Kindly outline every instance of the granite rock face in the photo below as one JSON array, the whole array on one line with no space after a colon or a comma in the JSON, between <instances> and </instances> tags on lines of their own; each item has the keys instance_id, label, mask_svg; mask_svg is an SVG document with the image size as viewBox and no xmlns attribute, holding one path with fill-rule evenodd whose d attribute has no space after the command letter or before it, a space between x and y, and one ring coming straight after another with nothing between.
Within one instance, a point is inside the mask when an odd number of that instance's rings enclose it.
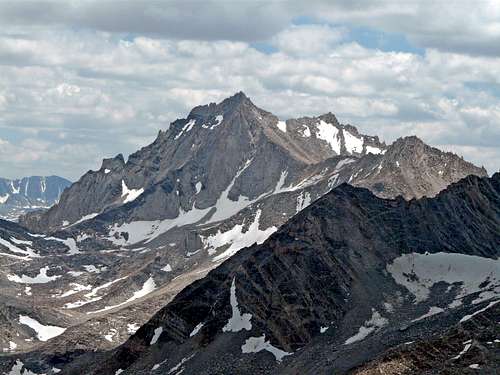
<instances>
[{"instance_id":1,"label":"granite rock face","mask_svg":"<svg viewBox=\"0 0 500 375\"><path fill-rule=\"evenodd\" d=\"M367 175L359 175L354 185L370 188L378 196L389 198L401 194L405 199L418 198L425 196L432 197L438 193L446 186L470 174L481 176L487 176L486 170L477 167L452 153L439 151L441 150L428 146L418 138L414 136L397 139L388 149L377 168Z\"/></svg>"},{"instance_id":2,"label":"granite rock face","mask_svg":"<svg viewBox=\"0 0 500 375\"><path fill-rule=\"evenodd\" d=\"M340 125L333 114L284 122L270 113L258 108L242 92L219 103L196 107L190 112L187 118L174 121L166 132L161 131L154 142L131 155L126 163L120 154L116 158L105 160L99 171L90 171L64 193L58 204L45 213L28 215L21 220L23 224L32 230L45 231L54 231L88 216L102 213L131 201L132 196L141 192L141 198L134 208L133 218L147 220L175 218L181 210L188 211L194 207L202 209L215 205L219 197L233 181L228 197L234 199L241 195L253 199L272 190L278 182L284 169L288 170L288 179L296 178L306 166L321 162L333 156L346 155L360 156L369 152L380 153L386 148L377 138L360 135L354 127Z\"/></svg>"}]
</instances>

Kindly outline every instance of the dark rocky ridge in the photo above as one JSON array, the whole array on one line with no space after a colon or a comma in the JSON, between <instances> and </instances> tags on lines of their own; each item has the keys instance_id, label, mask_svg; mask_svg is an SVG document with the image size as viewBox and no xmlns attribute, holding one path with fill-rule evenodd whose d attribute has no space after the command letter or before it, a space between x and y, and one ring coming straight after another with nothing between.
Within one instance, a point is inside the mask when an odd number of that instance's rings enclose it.
<instances>
[{"instance_id":1,"label":"dark rocky ridge","mask_svg":"<svg viewBox=\"0 0 500 375\"><path fill-rule=\"evenodd\" d=\"M229 290L234 279L241 313L251 313L252 331L258 336L264 333L272 345L291 352L305 347L318 336L321 326L332 326L331 335L347 337L343 322L352 310L363 311L383 299L387 288L395 288L393 283L382 272L393 259L405 253L430 253L447 252L497 258L500 250L500 173L490 178L468 177L453 185L433 198L406 201L401 198L390 200L379 199L367 190L343 185L323 197L294 217L263 244L244 249L211 272L203 279L192 284L176 296L173 301L160 311L130 339L90 372L86 368L85 373L111 373L121 368L126 369L124 373L137 374L147 373L154 364L164 360L171 367L190 353L196 353L185 369L185 373L224 373L230 372L253 373L258 369L263 373L286 372L287 365L296 366L293 356L280 367L258 355L260 364L254 364L253 355L237 354L239 347L244 341L240 334L222 333L222 328L231 316ZM157 346L149 346L155 328L164 327ZM198 336L190 339L190 333L200 321L205 323ZM329 368L322 368L317 373L346 370L333 365ZM70 374L83 373L77 369L67 370ZM295 361L300 361L300 350ZM307 368L312 364L302 363Z\"/></svg>"},{"instance_id":2,"label":"dark rocky ridge","mask_svg":"<svg viewBox=\"0 0 500 375\"><path fill-rule=\"evenodd\" d=\"M500 314L500 303L491 308L474 316L471 320L457 325L435 336L409 344L404 344L390 350L374 360L352 371L351 375L420 375L443 374L457 375L468 374L496 374L500 372L500 344L498 340L500 333L500 326L497 321ZM467 342L471 343L470 347L460 358L456 358L458 354L462 352Z\"/></svg>"}]
</instances>

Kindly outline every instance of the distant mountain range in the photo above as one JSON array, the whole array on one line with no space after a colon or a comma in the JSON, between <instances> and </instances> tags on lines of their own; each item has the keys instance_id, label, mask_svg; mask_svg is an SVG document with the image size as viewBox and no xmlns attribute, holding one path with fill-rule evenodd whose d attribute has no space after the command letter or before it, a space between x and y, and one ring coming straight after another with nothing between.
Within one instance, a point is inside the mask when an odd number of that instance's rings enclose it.
<instances>
[{"instance_id":1,"label":"distant mountain range","mask_svg":"<svg viewBox=\"0 0 500 375\"><path fill-rule=\"evenodd\" d=\"M279 370L270 352L282 357L283 364L316 339L317 331L336 332L345 314L353 310L351 325L338 331L341 337L374 330L385 320L396 321L374 303L385 292L392 298L396 287L383 269L392 261L412 251L422 254L416 245L488 259L492 258L491 230L498 229L495 214L495 194L475 190L475 186L489 188L499 177L488 180L486 171L454 155L429 146L416 137L404 137L387 146L375 136L362 134L352 125L340 123L332 113L283 121L257 106L242 92L220 102L193 108L185 119L175 120L166 131L160 131L155 141L125 159L122 155L104 160L99 170L87 172L61 194L59 201L46 211L29 212L20 218L20 225L0 221L0 267L0 349L8 354L0 358L0 372L23 367L33 372L51 374L62 368L64 374L91 366L99 373L147 374L156 370L178 373L193 353L186 348L203 336L207 349L203 360L185 372L194 372L205 365L216 373L246 373L235 368L238 360L254 373ZM242 351L239 335L225 334L250 323L261 329ZM227 336L235 339L234 356L209 365L220 348L227 348ZM102 354L119 346L146 323L124 347L129 360L118 361L120 351ZM344 368L374 359L386 345L373 352L366 352ZM187 312L171 308L190 303L201 309L187 321ZM362 290L353 278L366 269L366 281L374 287ZM266 259L247 254L267 253L278 237L287 241L272 248L273 258ZM147 340L163 344L158 352L141 347ZM405 319L424 313L420 305L409 311ZM440 192L465 177L458 188L446 194ZM242 355L267 347L250 366L253 355ZM206 318L206 302L219 318ZM48 336L37 331L41 326L53 328ZM299 257L300 249L307 249L308 258ZM228 312L234 311L233 323L228 324ZM338 351L337 342L324 348ZM95 368L102 357L108 365ZM299 360L296 373L305 373ZM321 298L311 288L322 288ZM440 333L451 327L440 323ZM401 299L410 295L400 288ZM262 368L255 368L263 355ZM465 224L478 230L471 233ZM347 251L345 260L340 249Z\"/></svg>"},{"instance_id":2,"label":"distant mountain range","mask_svg":"<svg viewBox=\"0 0 500 375\"><path fill-rule=\"evenodd\" d=\"M56 176L33 176L15 180L0 178L0 218L8 220L17 220L19 216L33 210L46 209L57 203L63 191L72 184L71 182L63 178Z\"/></svg>"}]
</instances>

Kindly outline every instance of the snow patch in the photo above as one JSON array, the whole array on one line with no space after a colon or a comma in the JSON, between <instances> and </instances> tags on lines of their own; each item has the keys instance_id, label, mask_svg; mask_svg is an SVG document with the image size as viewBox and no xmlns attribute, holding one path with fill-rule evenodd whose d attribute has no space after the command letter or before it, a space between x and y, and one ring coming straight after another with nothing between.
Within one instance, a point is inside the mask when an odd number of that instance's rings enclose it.
<instances>
[{"instance_id":1,"label":"snow patch","mask_svg":"<svg viewBox=\"0 0 500 375\"><path fill-rule=\"evenodd\" d=\"M54 326L48 326L43 325L36 320L28 316L24 315L19 315L19 323L28 326L34 330L37 334L37 338L41 341L47 341L54 337L58 336L65 332L65 328Z\"/></svg>"},{"instance_id":2,"label":"snow patch","mask_svg":"<svg viewBox=\"0 0 500 375\"><path fill-rule=\"evenodd\" d=\"M256 353L265 350L269 352L274 355L276 361L281 362L284 357L294 353L286 352L277 348L270 344L270 342L265 340L265 334L260 337L251 337L246 340L245 344L241 347L242 353Z\"/></svg>"},{"instance_id":3,"label":"snow patch","mask_svg":"<svg viewBox=\"0 0 500 375\"><path fill-rule=\"evenodd\" d=\"M196 335L201 330L204 325L204 323L199 323L193 330L190 334L190 337L192 337Z\"/></svg>"},{"instance_id":4,"label":"snow patch","mask_svg":"<svg viewBox=\"0 0 500 375\"><path fill-rule=\"evenodd\" d=\"M17 359L15 363L11 369L9 373L4 373L7 375L39 375L35 373L25 368L24 369L24 364L21 360Z\"/></svg>"},{"instance_id":5,"label":"snow patch","mask_svg":"<svg viewBox=\"0 0 500 375\"><path fill-rule=\"evenodd\" d=\"M132 335L133 334L135 334L140 327L140 325L136 323L128 323L127 326L127 332Z\"/></svg>"},{"instance_id":6,"label":"snow patch","mask_svg":"<svg viewBox=\"0 0 500 375\"><path fill-rule=\"evenodd\" d=\"M14 342L13 341L9 341L9 347L7 348L3 348L2 352L11 352L16 350L17 346L18 345Z\"/></svg>"},{"instance_id":7,"label":"snow patch","mask_svg":"<svg viewBox=\"0 0 500 375\"><path fill-rule=\"evenodd\" d=\"M281 172L280 177L274 190L273 189L273 194L279 194L279 193L288 191L287 188L284 187L286 179L288 175L288 170L287 172L286 170Z\"/></svg>"},{"instance_id":8,"label":"snow patch","mask_svg":"<svg viewBox=\"0 0 500 375\"><path fill-rule=\"evenodd\" d=\"M153 336L150 342L150 345L152 345L156 344L163 331L163 327L159 327L155 329L154 332Z\"/></svg>"},{"instance_id":9,"label":"snow patch","mask_svg":"<svg viewBox=\"0 0 500 375\"><path fill-rule=\"evenodd\" d=\"M185 124L179 133L179 134L176 135L175 140L179 139L182 135L190 131L195 124L196 120L195 119L191 119Z\"/></svg>"},{"instance_id":10,"label":"snow patch","mask_svg":"<svg viewBox=\"0 0 500 375\"><path fill-rule=\"evenodd\" d=\"M439 307L433 306L431 306L428 312L421 316L411 321L414 322L419 321L428 317L430 317L441 313L445 311L445 310Z\"/></svg>"},{"instance_id":11,"label":"snow patch","mask_svg":"<svg viewBox=\"0 0 500 375\"><path fill-rule=\"evenodd\" d=\"M228 218L232 216L251 204L260 198L260 197L251 201L248 197L239 196L237 201L229 200L229 194L235 182L244 171L251 164L252 160L247 160L243 167L239 169L232 180L227 187L221 194L215 205L216 210L207 223L215 222L223 220Z\"/></svg>"},{"instance_id":12,"label":"snow patch","mask_svg":"<svg viewBox=\"0 0 500 375\"><path fill-rule=\"evenodd\" d=\"M394 259L393 263L389 264L386 268L397 284L404 286L415 296L415 303L424 301L429 297L431 288L437 283L442 282L452 285L458 285L459 290L454 302L449 307L460 306L462 298L473 293L482 292L479 298L474 301L475 304L484 301L500 294L500 259L493 259L461 254L440 252L432 254L422 254L416 253L406 254Z\"/></svg>"},{"instance_id":13,"label":"snow patch","mask_svg":"<svg viewBox=\"0 0 500 375\"><path fill-rule=\"evenodd\" d=\"M325 141L329 144L331 148L336 154L340 155L341 149L341 143L338 137L339 130L333 124L327 123L321 119L316 126L317 130L316 137Z\"/></svg>"},{"instance_id":14,"label":"snow patch","mask_svg":"<svg viewBox=\"0 0 500 375\"><path fill-rule=\"evenodd\" d=\"M472 318L478 314L485 311L500 302L500 300L496 300L491 302L485 307L476 311L473 313L469 315L464 316L460 321L462 323ZM496 339L495 342L497 342Z\"/></svg>"},{"instance_id":15,"label":"snow patch","mask_svg":"<svg viewBox=\"0 0 500 375\"><path fill-rule=\"evenodd\" d=\"M67 254L68 255L70 255L79 254L80 252L75 240L76 239L71 238L63 239L55 237L46 237L45 240L49 240L56 241L63 243L69 250Z\"/></svg>"},{"instance_id":16,"label":"snow patch","mask_svg":"<svg viewBox=\"0 0 500 375\"><path fill-rule=\"evenodd\" d=\"M8 274L7 277L8 280L13 282L25 284L41 284L48 283L57 279L61 277L60 275L56 275L50 276L47 275L47 271L49 270L49 266L45 266L39 270L38 276L31 277L24 274L20 276L13 274Z\"/></svg>"},{"instance_id":17,"label":"snow patch","mask_svg":"<svg viewBox=\"0 0 500 375\"><path fill-rule=\"evenodd\" d=\"M274 226L261 230L259 228L259 223L262 210L257 210L253 221L249 226L246 232L243 232L244 223L236 225L228 231L222 233L220 230L214 235L206 237L202 237L202 242L207 249L209 254L213 254L218 247L230 245L224 252L214 257L213 261L216 262L229 257L233 255L243 248L253 245L254 243L261 244L272 234L278 229Z\"/></svg>"},{"instance_id":18,"label":"snow patch","mask_svg":"<svg viewBox=\"0 0 500 375\"><path fill-rule=\"evenodd\" d=\"M352 154L352 153L356 152L357 153L362 153L363 149L364 140L363 137L359 138L353 135L348 131L344 129L343 128L343 133L345 144L346 151Z\"/></svg>"},{"instance_id":19,"label":"snow patch","mask_svg":"<svg viewBox=\"0 0 500 375\"><path fill-rule=\"evenodd\" d=\"M14 187L14 184L12 180L10 183L11 189L13 194L19 194L20 192L20 183L19 185L16 189L16 187Z\"/></svg>"},{"instance_id":20,"label":"snow patch","mask_svg":"<svg viewBox=\"0 0 500 375\"><path fill-rule=\"evenodd\" d=\"M169 370L168 374L176 373L178 375L182 372L183 372L184 369L181 369L180 369L183 364L190 360L196 354L193 354L188 357L183 358L178 364ZM178 371L179 369L181 370L179 371Z\"/></svg>"},{"instance_id":21,"label":"snow patch","mask_svg":"<svg viewBox=\"0 0 500 375\"><path fill-rule=\"evenodd\" d=\"M223 115L217 115L215 119L216 121L210 128L210 130L212 130L221 124L224 118Z\"/></svg>"},{"instance_id":22,"label":"snow patch","mask_svg":"<svg viewBox=\"0 0 500 375\"><path fill-rule=\"evenodd\" d=\"M2 245L8 249L10 251L14 253L21 254L27 257L36 258L34 257L39 257L41 256L34 251L34 250L29 247L26 246L25 250L21 248L2 238L0 238L0 245Z\"/></svg>"},{"instance_id":23,"label":"snow patch","mask_svg":"<svg viewBox=\"0 0 500 375\"><path fill-rule=\"evenodd\" d=\"M90 273L94 273L98 274L102 272L107 270L107 267L105 266L100 266L96 267L95 265L82 265L86 272Z\"/></svg>"},{"instance_id":24,"label":"snow patch","mask_svg":"<svg viewBox=\"0 0 500 375\"><path fill-rule=\"evenodd\" d=\"M98 216L100 214L98 213L93 213L86 215L81 218L75 222L70 225L71 226L73 226L88 220L90 220Z\"/></svg>"},{"instance_id":25,"label":"snow patch","mask_svg":"<svg viewBox=\"0 0 500 375\"><path fill-rule=\"evenodd\" d=\"M112 342L113 342L113 340L114 336L118 333L116 329L113 328L112 327L108 333L109 334L104 335L104 337L107 341Z\"/></svg>"},{"instance_id":26,"label":"snow patch","mask_svg":"<svg viewBox=\"0 0 500 375\"><path fill-rule=\"evenodd\" d=\"M83 265L84 269L88 272L91 273L95 273L99 274L109 269L108 268L107 266L100 265L94 266L96 265Z\"/></svg>"},{"instance_id":27,"label":"snow patch","mask_svg":"<svg viewBox=\"0 0 500 375\"><path fill-rule=\"evenodd\" d=\"M309 137L311 136L311 132L309 127L308 126L304 124L303 127L305 127L301 130L299 130L299 133L304 137Z\"/></svg>"},{"instance_id":28,"label":"snow patch","mask_svg":"<svg viewBox=\"0 0 500 375\"><path fill-rule=\"evenodd\" d=\"M286 133L287 129L286 122L284 121L278 121L277 125L276 125L279 129L281 131L285 133Z\"/></svg>"},{"instance_id":29,"label":"snow patch","mask_svg":"<svg viewBox=\"0 0 500 375\"><path fill-rule=\"evenodd\" d=\"M232 283L230 290L230 302L232 310L232 316L229 320L227 324L222 328L223 332L238 332L243 329L247 330L251 330L252 327L251 322L252 315L247 313L241 314L238 304L236 293L235 278L233 278Z\"/></svg>"},{"instance_id":30,"label":"snow patch","mask_svg":"<svg viewBox=\"0 0 500 375\"><path fill-rule=\"evenodd\" d=\"M136 221L129 223L124 223L120 225L115 224L110 228L108 240L117 245L135 244L144 241L147 243L153 240L174 227L180 227L185 225L197 223L207 215L212 208L200 209L195 208L193 204L193 208L189 211L185 212L181 208L178 216L174 219L170 219L151 221ZM123 232L127 232L129 237L128 240L123 239L119 234ZM119 236L119 238L115 238L115 234Z\"/></svg>"},{"instance_id":31,"label":"snow patch","mask_svg":"<svg viewBox=\"0 0 500 375\"><path fill-rule=\"evenodd\" d=\"M302 191L298 197L297 196L296 213L298 213L299 212L311 204L311 197L310 193L306 191Z\"/></svg>"},{"instance_id":32,"label":"snow patch","mask_svg":"<svg viewBox=\"0 0 500 375\"><path fill-rule=\"evenodd\" d=\"M93 314L105 311L119 307L134 301L147 295L154 291L156 289L156 285L154 280L151 276L143 285L141 289L133 293L133 296L128 299L125 301L116 305L108 306L107 306L102 309L95 311L87 312L87 314Z\"/></svg>"},{"instance_id":33,"label":"snow patch","mask_svg":"<svg viewBox=\"0 0 500 375\"><path fill-rule=\"evenodd\" d=\"M164 267L160 269L165 272L171 272L172 270L172 266L171 268L170 264L168 264Z\"/></svg>"},{"instance_id":34,"label":"snow patch","mask_svg":"<svg viewBox=\"0 0 500 375\"><path fill-rule=\"evenodd\" d=\"M196 190L196 194L199 194L201 190L203 185L202 184L202 183L198 181L195 186Z\"/></svg>"},{"instance_id":35,"label":"snow patch","mask_svg":"<svg viewBox=\"0 0 500 375\"><path fill-rule=\"evenodd\" d=\"M380 148L367 145L365 146L366 150L366 153L376 154L380 154L382 153L382 149L380 149Z\"/></svg>"},{"instance_id":36,"label":"snow patch","mask_svg":"<svg viewBox=\"0 0 500 375\"><path fill-rule=\"evenodd\" d=\"M118 278L101 285L93 288L92 289L89 293L85 294L86 299L87 298L90 298L96 296L99 291L105 289L106 289L118 282L124 280L128 278L128 276L123 276L125 277Z\"/></svg>"},{"instance_id":37,"label":"snow patch","mask_svg":"<svg viewBox=\"0 0 500 375\"><path fill-rule=\"evenodd\" d=\"M11 237L10 240L11 242L16 244L19 245L27 245L32 246L33 242L32 241L24 240L20 240L13 237Z\"/></svg>"},{"instance_id":38,"label":"snow patch","mask_svg":"<svg viewBox=\"0 0 500 375\"><path fill-rule=\"evenodd\" d=\"M463 349L458 355L452 358L453 360L457 360L458 359L463 355L471 348L472 344L472 340L467 340L469 341L464 342L465 347Z\"/></svg>"},{"instance_id":39,"label":"snow patch","mask_svg":"<svg viewBox=\"0 0 500 375\"><path fill-rule=\"evenodd\" d=\"M372 314L371 318L364 323L364 325L360 327L357 334L347 339L344 344L347 345L351 344L355 342L360 341L366 338L370 334L375 331L383 327L388 324L388 320L382 316L379 312L372 308Z\"/></svg>"},{"instance_id":40,"label":"snow patch","mask_svg":"<svg viewBox=\"0 0 500 375\"><path fill-rule=\"evenodd\" d=\"M136 189L129 189L126 184L124 180L122 178L122 198L124 198L123 202L124 204L130 202L134 201L137 198L144 192L144 188Z\"/></svg>"},{"instance_id":41,"label":"snow patch","mask_svg":"<svg viewBox=\"0 0 500 375\"><path fill-rule=\"evenodd\" d=\"M70 283L70 286L73 288L58 296L58 298L64 298L80 292L82 291L91 290L93 286L89 285L84 285L77 283Z\"/></svg>"}]
</instances>

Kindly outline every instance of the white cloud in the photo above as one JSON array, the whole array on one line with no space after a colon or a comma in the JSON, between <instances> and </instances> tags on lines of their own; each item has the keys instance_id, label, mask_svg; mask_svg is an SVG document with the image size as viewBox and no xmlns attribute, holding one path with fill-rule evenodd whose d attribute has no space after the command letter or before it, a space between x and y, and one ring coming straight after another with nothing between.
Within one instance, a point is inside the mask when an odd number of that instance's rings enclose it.
<instances>
[{"instance_id":1,"label":"white cloud","mask_svg":"<svg viewBox=\"0 0 500 375\"><path fill-rule=\"evenodd\" d=\"M477 56L427 49L423 55L403 52L386 52L364 47L345 38L347 32L344 26L307 25L291 26L276 32L270 41L278 52L264 54L245 41L222 41L157 39L146 36L128 36L87 29L72 30L49 21L50 26L12 27L9 32L0 32L0 174L8 176L27 174L59 174L75 179L88 169L99 167L101 159L122 152L126 155L154 139L159 129L165 129L171 121L184 116L192 106L220 100L240 90L245 91L257 105L284 118L335 112L341 121L358 125L364 132L380 135L389 141L403 135L416 134L432 144L452 147L492 171L500 167L500 154L494 150L500 148L500 92L474 87L470 82L488 85L500 84L500 58L492 56ZM352 19L361 22L370 13L376 20L402 12L393 6L383 10L366 8L352 10L347 4L336 17L353 13ZM411 7L404 10L411 19L422 10ZM487 24L485 32L495 33L494 24ZM334 17L326 11L323 17ZM428 30L438 26L427 25Z\"/></svg>"},{"instance_id":2,"label":"white cloud","mask_svg":"<svg viewBox=\"0 0 500 375\"><path fill-rule=\"evenodd\" d=\"M500 3L495 0L485 0L472 2L460 1L406 1L402 3L386 0L367 1L361 0L356 0L333 2L326 0L317 0L307 6L310 14L314 14L319 19L337 23L373 28L391 33L396 33L406 36L409 40L422 47L475 55L500 56ZM302 10L308 12L307 8Z\"/></svg>"},{"instance_id":3,"label":"white cloud","mask_svg":"<svg viewBox=\"0 0 500 375\"><path fill-rule=\"evenodd\" d=\"M329 52L332 46L340 42L344 37L347 32L344 28L333 28L326 25L301 25L291 27L282 31L273 38L272 42L274 46L284 53L292 55L315 55L319 56Z\"/></svg>"},{"instance_id":4,"label":"white cloud","mask_svg":"<svg viewBox=\"0 0 500 375\"><path fill-rule=\"evenodd\" d=\"M39 27L65 25L73 28L98 30L107 32L130 33L176 39L218 40L222 39L252 41L265 39L273 35L287 25L293 16L292 10L280 2L244 1L194 1L172 0L163 2L131 1L123 1L118 4L112 0L98 0L75 1L42 0L38 1L0 2L0 22L4 25L21 26L35 26Z\"/></svg>"}]
</instances>

